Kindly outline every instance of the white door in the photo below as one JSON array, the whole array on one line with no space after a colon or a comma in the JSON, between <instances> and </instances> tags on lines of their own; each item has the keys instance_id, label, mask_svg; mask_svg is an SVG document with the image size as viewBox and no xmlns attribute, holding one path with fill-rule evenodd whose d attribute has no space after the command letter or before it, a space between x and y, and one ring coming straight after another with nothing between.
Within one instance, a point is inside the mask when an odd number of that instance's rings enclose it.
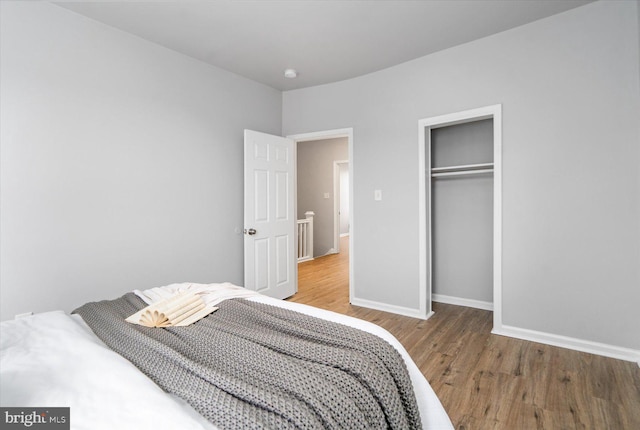
<instances>
[{"instance_id":1,"label":"white door","mask_svg":"<svg viewBox=\"0 0 640 430\"><path fill-rule=\"evenodd\" d=\"M244 263L245 287L275 298L281 299L292 296L297 290L297 270L295 202L295 144L293 140L249 130L245 130L244 135Z\"/></svg>"}]
</instances>

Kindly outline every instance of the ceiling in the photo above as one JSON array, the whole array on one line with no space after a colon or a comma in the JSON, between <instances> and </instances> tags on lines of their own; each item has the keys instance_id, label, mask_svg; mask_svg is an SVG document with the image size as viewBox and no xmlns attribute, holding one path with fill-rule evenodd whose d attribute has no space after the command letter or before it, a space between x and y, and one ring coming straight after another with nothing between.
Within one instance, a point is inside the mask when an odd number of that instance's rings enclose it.
<instances>
[{"instance_id":1,"label":"ceiling","mask_svg":"<svg viewBox=\"0 0 640 430\"><path fill-rule=\"evenodd\" d=\"M185 1L115 1L103 2L89 1L55 2L60 6L181 53L281 90L288 90L329 83L360 76L559 13L586 4L592 0L517 0L371 1L310 1L221 0L195 2ZM286 79L283 73L287 67L298 70L297 79Z\"/></svg>"}]
</instances>

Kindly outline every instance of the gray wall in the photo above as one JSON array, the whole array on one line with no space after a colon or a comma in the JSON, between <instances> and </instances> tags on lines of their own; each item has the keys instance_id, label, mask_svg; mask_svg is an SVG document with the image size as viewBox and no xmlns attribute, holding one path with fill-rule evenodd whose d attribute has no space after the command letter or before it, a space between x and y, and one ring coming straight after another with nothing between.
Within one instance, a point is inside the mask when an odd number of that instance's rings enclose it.
<instances>
[{"instance_id":1,"label":"gray wall","mask_svg":"<svg viewBox=\"0 0 640 430\"><path fill-rule=\"evenodd\" d=\"M493 303L493 175L489 173L459 176L442 176L431 179L431 200L432 248L432 293L458 298L475 300ZM431 152L430 163L432 167L442 167L493 162L493 121L489 119L433 129L431 133Z\"/></svg>"},{"instance_id":2,"label":"gray wall","mask_svg":"<svg viewBox=\"0 0 640 430\"><path fill-rule=\"evenodd\" d=\"M636 349L640 348L637 329L640 325L640 149L640 86L637 2L597 2L543 20L361 77L333 84L286 92L283 99L283 133L289 134L354 127L352 232L354 289L355 297L417 310L420 287L418 279L418 146L417 125L419 119L500 103L503 107L503 323L507 325ZM383 191L383 201L376 202L373 198L375 188Z\"/></svg>"},{"instance_id":3,"label":"gray wall","mask_svg":"<svg viewBox=\"0 0 640 430\"><path fill-rule=\"evenodd\" d=\"M321 256L326 254L334 247L334 161L348 160L348 146L347 137L321 140L300 142L297 145L297 182L298 186L297 193L297 203L298 219L305 219L305 212L314 211L314 256ZM325 193L329 193L329 198L324 197Z\"/></svg>"},{"instance_id":4,"label":"gray wall","mask_svg":"<svg viewBox=\"0 0 640 430\"><path fill-rule=\"evenodd\" d=\"M44 2L2 2L1 19L1 242L1 319L26 311L69 310L89 300L112 298L134 288L147 288L175 282L243 282L243 238L239 233L243 217L242 153L244 127L280 135L281 129L281 92L212 67Z\"/></svg>"}]
</instances>

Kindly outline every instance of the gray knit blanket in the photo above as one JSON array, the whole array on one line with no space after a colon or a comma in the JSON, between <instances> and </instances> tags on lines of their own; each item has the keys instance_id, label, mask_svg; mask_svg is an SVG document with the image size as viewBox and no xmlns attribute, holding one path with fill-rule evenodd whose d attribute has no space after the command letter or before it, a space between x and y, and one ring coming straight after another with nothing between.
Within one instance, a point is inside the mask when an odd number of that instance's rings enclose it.
<instances>
[{"instance_id":1,"label":"gray knit blanket","mask_svg":"<svg viewBox=\"0 0 640 430\"><path fill-rule=\"evenodd\" d=\"M150 328L125 322L125 318L147 305L131 292L116 300L88 303L75 310L99 337L112 349L129 360L163 389L182 398L207 419L222 429L417 429L422 427L416 400L404 361L395 348L379 337L357 329L274 306L234 298L222 302L216 312L187 327Z\"/></svg>"}]
</instances>

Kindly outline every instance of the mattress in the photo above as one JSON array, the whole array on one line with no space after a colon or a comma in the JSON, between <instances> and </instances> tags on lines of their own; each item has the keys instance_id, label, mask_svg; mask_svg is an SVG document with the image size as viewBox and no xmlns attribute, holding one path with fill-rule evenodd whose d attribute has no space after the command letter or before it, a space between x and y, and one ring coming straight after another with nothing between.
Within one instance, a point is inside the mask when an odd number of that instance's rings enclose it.
<instances>
[{"instance_id":1,"label":"mattress","mask_svg":"<svg viewBox=\"0 0 640 430\"><path fill-rule=\"evenodd\" d=\"M71 429L158 429L215 429L215 427L179 398L166 393L128 361L108 348L93 333L79 316L55 311L1 323L0 350L0 402L3 407L70 407ZM435 393L401 344L389 332L374 324L347 316L301 304L282 301L258 295L250 300L290 309L301 313L347 325L372 333L384 339L396 348L406 362L418 404L424 429L454 429Z\"/></svg>"}]
</instances>

